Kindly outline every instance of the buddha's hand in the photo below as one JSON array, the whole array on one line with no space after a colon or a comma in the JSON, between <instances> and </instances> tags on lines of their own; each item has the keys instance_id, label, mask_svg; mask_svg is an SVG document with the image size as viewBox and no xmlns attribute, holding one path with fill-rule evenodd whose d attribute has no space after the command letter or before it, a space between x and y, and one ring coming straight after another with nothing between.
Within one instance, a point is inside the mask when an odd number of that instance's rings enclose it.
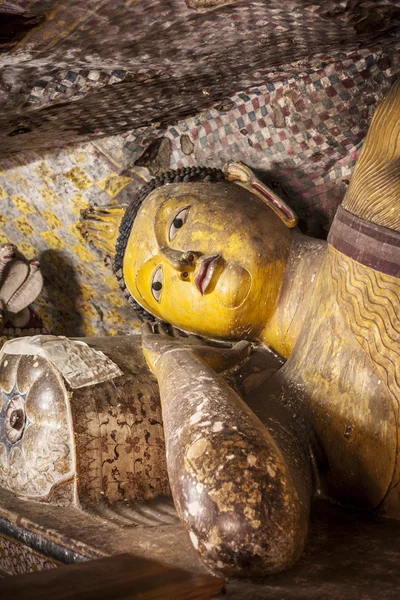
<instances>
[{"instance_id":1,"label":"buddha's hand","mask_svg":"<svg viewBox=\"0 0 400 600\"><path fill-rule=\"evenodd\" d=\"M142 327L142 344L144 355L149 366L153 373L157 375L157 364L161 357L167 353L174 351L185 351L195 355L200 358L213 369L218 372L225 371L238 365L244 361L251 353L251 344L244 340L231 345L220 346L193 335L188 335L176 329L176 328L159 323L152 325L149 323L144 323Z\"/></svg>"}]
</instances>

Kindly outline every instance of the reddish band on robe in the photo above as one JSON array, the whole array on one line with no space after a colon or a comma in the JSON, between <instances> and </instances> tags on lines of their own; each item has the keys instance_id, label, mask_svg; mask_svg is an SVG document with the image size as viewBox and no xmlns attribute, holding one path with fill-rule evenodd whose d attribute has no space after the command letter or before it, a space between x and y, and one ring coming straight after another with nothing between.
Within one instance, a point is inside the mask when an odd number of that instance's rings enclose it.
<instances>
[{"instance_id":1,"label":"reddish band on robe","mask_svg":"<svg viewBox=\"0 0 400 600\"><path fill-rule=\"evenodd\" d=\"M337 250L358 262L380 272L396 277L400 277L400 232L384 227L363 219L351 213L340 206L337 212L328 237L328 242Z\"/></svg>"}]
</instances>

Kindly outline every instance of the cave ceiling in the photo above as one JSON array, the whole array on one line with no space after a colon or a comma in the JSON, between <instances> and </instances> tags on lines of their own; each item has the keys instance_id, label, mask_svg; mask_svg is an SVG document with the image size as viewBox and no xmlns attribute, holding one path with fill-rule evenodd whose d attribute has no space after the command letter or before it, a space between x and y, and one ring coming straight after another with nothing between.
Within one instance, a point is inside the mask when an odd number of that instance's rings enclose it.
<instances>
[{"instance_id":1,"label":"cave ceiling","mask_svg":"<svg viewBox=\"0 0 400 600\"><path fill-rule=\"evenodd\" d=\"M19 0L2 4L0 10L0 107L0 151L2 155L31 148L48 147L100 137L149 126L164 126L204 109L216 106L236 92L302 72L360 49L382 51L396 41L400 16L400 2L374 1L289 0L285 1L163 0L88 1L74 0Z\"/></svg>"}]
</instances>

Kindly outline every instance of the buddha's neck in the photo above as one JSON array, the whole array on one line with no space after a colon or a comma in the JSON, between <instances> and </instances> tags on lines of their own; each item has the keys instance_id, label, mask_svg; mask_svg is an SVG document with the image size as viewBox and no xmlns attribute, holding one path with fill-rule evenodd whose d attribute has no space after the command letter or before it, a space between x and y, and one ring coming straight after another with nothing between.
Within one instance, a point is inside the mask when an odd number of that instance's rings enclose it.
<instances>
[{"instance_id":1,"label":"buddha's neck","mask_svg":"<svg viewBox=\"0 0 400 600\"><path fill-rule=\"evenodd\" d=\"M305 236L297 232L294 232L293 244L290 253L284 275L276 309L272 317L268 322L261 333L260 340L285 358L289 357L299 334L312 300L316 283L327 248L326 242Z\"/></svg>"}]
</instances>

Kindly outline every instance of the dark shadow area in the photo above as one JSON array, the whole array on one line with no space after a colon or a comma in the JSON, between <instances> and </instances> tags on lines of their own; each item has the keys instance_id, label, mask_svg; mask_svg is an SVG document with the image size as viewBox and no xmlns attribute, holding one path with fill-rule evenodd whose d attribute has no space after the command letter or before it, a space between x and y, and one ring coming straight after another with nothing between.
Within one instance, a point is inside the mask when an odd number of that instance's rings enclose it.
<instances>
[{"instance_id":1,"label":"dark shadow area","mask_svg":"<svg viewBox=\"0 0 400 600\"><path fill-rule=\"evenodd\" d=\"M332 214L329 215L320 208L314 208L312 213L310 214L306 204L301 198L299 192L295 191L287 181L283 181L279 171L279 165L275 170L268 171L251 167L258 178L270 187L295 211L299 219L298 226L302 233L309 236L320 239L326 239L336 211L337 207L332 206Z\"/></svg>"},{"instance_id":2,"label":"dark shadow area","mask_svg":"<svg viewBox=\"0 0 400 600\"><path fill-rule=\"evenodd\" d=\"M38 303L42 312L45 312L52 324L51 334L58 335L66 335L70 337L85 335L82 328L83 322L83 318L78 305L79 301L83 299L75 268L64 253L54 250L47 250L40 255L41 268L44 279L44 283L43 290L39 298Z\"/></svg>"},{"instance_id":3,"label":"dark shadow area","mask_svg":"<svg viewBox=\"0 0 400 600\"><path fill-rule=\"evenodd\" d=\"M17 6L11 2L4 2L0 8L0 53L10 52L24 37L31 30L42 22L44 18Z\"/></svg>"},{"instance_id":4,"label":"dark shadow area","mask_svg":"<svg viewBox=\"0 0 400 600\"><path fill-rule=\"evenodd\" d=\"M398 600L400 588L400 571L399 567L400 547L400 522L334 506L324 501L319 501L313 508L310 529L305 551L299 562L289 571L257 583L243 582L232 582L228 584L228 592L225 598L241 600L339 600Z\"/></svg>"}]
</instances>

